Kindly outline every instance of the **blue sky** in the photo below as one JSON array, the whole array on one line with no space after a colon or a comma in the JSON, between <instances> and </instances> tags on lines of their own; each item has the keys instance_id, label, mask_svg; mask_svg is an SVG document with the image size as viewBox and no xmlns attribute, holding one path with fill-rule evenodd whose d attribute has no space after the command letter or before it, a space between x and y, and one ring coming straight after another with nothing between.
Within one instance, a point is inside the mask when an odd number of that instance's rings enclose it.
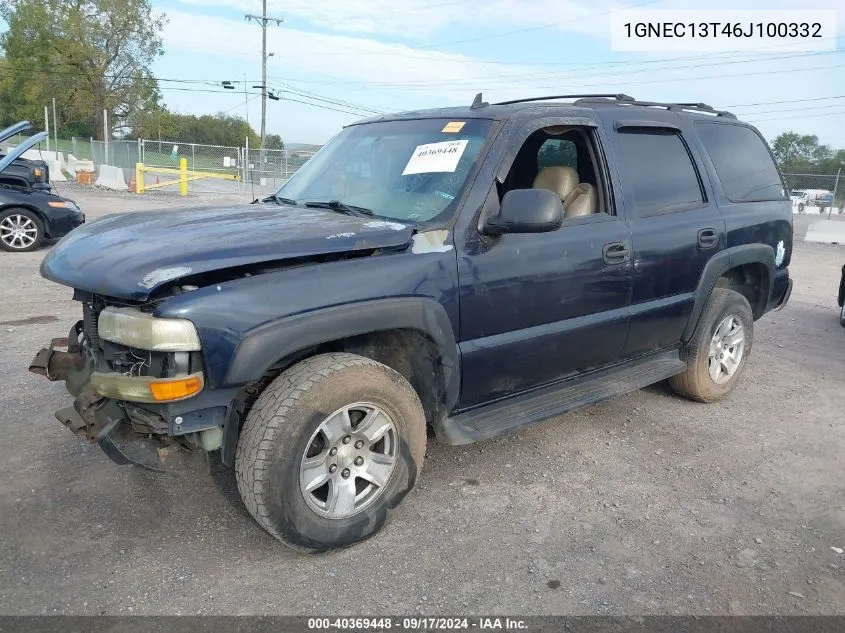
<instances>
[{"instance_id":1,"label":"blue sky","mask_svg":"<svg viewBox=\"0 0 845 633\"><path fill-rule=\"evenodd\" d=\"M268 102L268 133L280 134L286 142L323 143L343 125L373 113L470 103L475 93L482 90L487 100L572 92L623 92L648 100L701 101L728 108L757 125L768 139L786 130L817 134L823 143L845 148L845 11L838 12L836 50L811 53L774 48L765 53L731 52L615 53L610 51L610 11L619 8L694 9L701 5L690 0L268 0L268 14L285 18L283 24L268 29L268 85L283 99ZM155 8L166 13L170 21L162 34L167 52L153 67L161 82L165 103L179 112L200 114L224 111L247 117L257 130L260 116L260 100L253 86L261 81L261 28L244 20L244 13L261 13L261 0L152 0ZM837 0L733 0L708 2L709 9L835 9ZM219 84L225 80L237 82L235 91L223 91Z\"/></svg>"}]
</instances>

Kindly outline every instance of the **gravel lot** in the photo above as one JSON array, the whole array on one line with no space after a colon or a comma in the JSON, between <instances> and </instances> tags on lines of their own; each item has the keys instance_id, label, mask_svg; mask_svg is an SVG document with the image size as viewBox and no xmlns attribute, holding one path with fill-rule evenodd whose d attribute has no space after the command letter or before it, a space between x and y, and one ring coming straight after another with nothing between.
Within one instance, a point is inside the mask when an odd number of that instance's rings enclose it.
<instances>
[{"instance_id":1,"label":"gravel lot","mask_svg":"<svg viewBox=\"0 0 845 633\"><path fill-rule=\"evenodd\" d=\"M26 372L29 360L51 337L64 335L80 315L69 289L41 280L37 268L46 250L29 254L0 253L5 282L0 289L0 416L6 449L0 465L0 612L4 614L428 614L845 614L845 555L832 548L845 548L845 426L845 330L838 325L835 298L845 247L797 243L791 271L796 283L789 307L756 323L754 351L743 380L728 400L711 406L682 401L661 384L508 436L463 448L430 443L421 482L377 537L344 551L316 556L297 554L278 544L252 521L239 499L231 471L200 459L178 474L162 476L112 464L98 449L77 440L54 419L53 412L71 402L63 386ZM116 210L218 202L222 198L104 194L65 184L61 192L76 199L91 218ZM796 236L803 236L810 217L796 218Z\"/></svg>"}]
</instances>

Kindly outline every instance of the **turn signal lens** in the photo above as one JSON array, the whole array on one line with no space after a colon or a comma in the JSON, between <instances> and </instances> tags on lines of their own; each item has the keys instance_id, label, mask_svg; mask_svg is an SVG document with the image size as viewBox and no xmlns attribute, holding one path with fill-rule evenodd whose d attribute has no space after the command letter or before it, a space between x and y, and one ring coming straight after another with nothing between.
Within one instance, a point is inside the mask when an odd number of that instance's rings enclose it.
<instances>
[{"instance_id":1,"label":"turn signal lens","mask_svg":"<svg viewBox=\"0 0 845 633\"><path fill-rule=\"evenodd\" d=\"M156 401L172 401L184 399L192 396L200 392L203 387L203 382L200 376L195 375L184 378L158 382L152 382L149 387L153 397Z\"/></svg>"},{"instance_id":2,"label":"turn signal lens","mask_svg":"<svg viewBox=\"0 0 845 633\"><path fill-rule=\"evenodd\" d=\"M114 372L93 372L90 379L91 384L99 395L108 398L125 401L150 403L176 401L192 397L201 391L204 386L204 381L202 371L187 376L172 378L156 378L144 376L130 376Z\"/></svg>"}]
</instances>

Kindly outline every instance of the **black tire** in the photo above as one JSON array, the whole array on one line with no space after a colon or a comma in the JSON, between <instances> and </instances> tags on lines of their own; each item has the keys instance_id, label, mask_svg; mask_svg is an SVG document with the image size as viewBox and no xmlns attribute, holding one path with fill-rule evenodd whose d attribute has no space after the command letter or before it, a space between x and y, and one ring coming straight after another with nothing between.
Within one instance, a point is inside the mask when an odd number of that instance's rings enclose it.
<instances>
[{"instance_id":1,"label":"black tire","mask_svg":"<svg viewBox=\"0 0 845 633\"><path fill-rule=\"evenodd\" d=\"M687 371L670 378L670 385L675 392L693 400L706 403L720 400L732 391L743 370L752 349L753 341L753 317L751 308L747 300L742 294L729 289L716 287L712 292L703 311L697 328L688 346L687 363ZM741 323L744 330L744 346L739 363L733 374L722 383L715 382L710 374L710 346L717 329L729 316L735 316Z\"/></svg>"},{"instance_id":2,"label":"black tire","mask_svg":"<svg viewBox=\"0 0 845 633\"><path fill-rule=\"evenodd\" d=\"M798 213L802 215L805 209L805 205L803 203L800 203L797 205Z\"/></svg>"},{"instance_id":3,"label":"black tire","mask_svg":"<svg viewBox=\"0 0 845 633\"><path fill-rule=\"evenodd\" d=\"M40 247L44 239L45 231L43 223L39 217L33 212L26 209L18 208L8 209L0 213L0 249L9 252L27 252L35 250ZM24 246L17 246L7 241L7 227L3 227L3 223L9 219L13 220L16 218L21 218L20 222L26 222L28 226L33 226L36 232L34 236L34 241ZM15 220L16 225L19 222Z\"/></svg>"},{"instance_id":4,"label":"black tire","mask_svg":"<svg viewBox=\"0 0 845 633\"><path fill-rule=\"evenodd\" d=\"M843 301L843 304L840 310L839 321L841 326L845 328L845 301Z\"/></svg>"},{"instance_id":5,"label":"black tire","mask_svg":"<svg viewBox=\"0 0 845 633\"><path fill-rule=\"evenodd\" d=\"M238 487L246 507L259 524L272 535L293 549L314 552L343 547L372 536L385 524L390 513L413 487L420 472L425 453L426 435L425 415L417 394L402 376L385 365L364 357L346 353L331 353L308 358L283 372L262 392L246 419L238 442L235 464ZM333 412L357 402L372 403L384 411L394 422L396 438L394 465L387 481L370 504L347 518L329 518L322 516L309 505L300 486L300 469L303 457L313 444L315 434L322 424Z\"/></svg>"}]
</instances>

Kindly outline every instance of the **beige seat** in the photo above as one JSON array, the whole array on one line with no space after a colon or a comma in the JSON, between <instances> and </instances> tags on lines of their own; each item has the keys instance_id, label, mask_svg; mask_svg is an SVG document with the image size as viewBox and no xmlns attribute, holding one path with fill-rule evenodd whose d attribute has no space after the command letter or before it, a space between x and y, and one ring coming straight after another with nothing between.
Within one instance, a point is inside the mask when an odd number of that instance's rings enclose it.
<instances>
[{"instance_id":1,"label":"beige seat","mask_svg":"<svg viewBox=\"0 0 845 633\"><path fill-rule=\"evenodd\" d=\"M538 189L546 189L555 193L559 196L563 204L565 212L565 218L582 216L595 213L597 208L595 190L593 186L587 183L579 183L579 178L575 169L568 166L549 166L540 171L534 181L533 188Z\"/></svg>"},{"instance_id":2,"label":"beige seat","mask_svg":"<svg viewBox=\"0 0 845 633\"><path fill-rule=\"evenodd\" d=\"M585 183L581 183L570 192L563 201L565 211L564 218L583 216L591 214L596 212L596 199L595 190L592 185Z\"/></svg>"},{"instance_id":3,"label":"beige seat","mask_svg":"<svg viewBox=\"0 0 845 633\"><path fill-rule=\"evenodd\" d=\"M571 167L565 166L551 166L542 169L535 178L533 185L533 189L545 189L557 194L562 203L570 193L577 188L579 182L579 178L576 170Z\"/></svg>"}]
</instances>

